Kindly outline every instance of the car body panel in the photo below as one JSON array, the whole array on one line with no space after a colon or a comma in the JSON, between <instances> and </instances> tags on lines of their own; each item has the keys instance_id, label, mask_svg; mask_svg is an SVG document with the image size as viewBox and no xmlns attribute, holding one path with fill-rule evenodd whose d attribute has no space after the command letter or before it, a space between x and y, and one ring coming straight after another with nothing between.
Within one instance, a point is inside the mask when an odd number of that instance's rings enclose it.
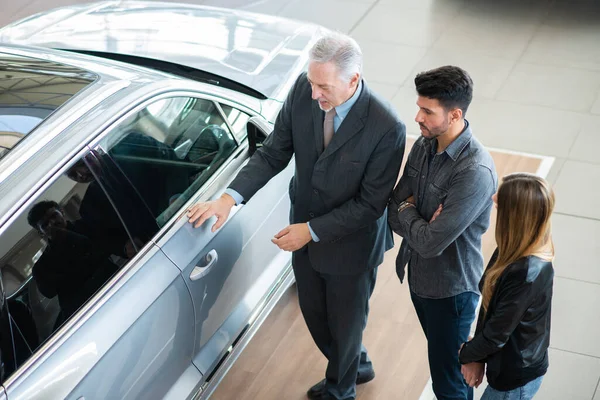
<instances>
[{"instance_id":1,"label":"car body panel","mask_svg":"<svg viewBox=\"0 0 600 400\"><path fill-rule=\"evenodd\" d=\"M64 49L85 50L131 55L153 59L163 60L205 71L242 83L271 98L283 101L288 89L286 84L290 76L297 76L306 62L306 50L313 44L320 33L318 26L286 19L241 11L173 3L123 1L115 2L108 1L91 5L87 8L77 7L74 11L65 6L62 12L51 11L23 21L14 23L0 30L0 41Z\"/></svg>"},{"instance_id":2,"label":"car body panel","mask_svg":"<svg viewBox=\"0 0 600 400\"><path fill-rule=\"evenodd\" d=\"M64 333L58 340L51 339L14 375L4 384L9 398L17 400L54 399L58 398L75 399L137 398L154 379L160 378L165 383L173 384L189 365L185 360L191 360L193 328L191 323L193 310L191 300L177 269L156 246L150 246L144 254L139 256L134 266L118 277L116 284L106 288L98 295L99 301L89 305L80 318L70 320L62 329ZM155 319L156 314L164 316L170 323ZM144 291L128 289L135 287L145 287ZM101 331L98 327L111 327ZM124 375L115 380L119 373Z\"/></svg>"},{"instance_id":3,"label":"car body panel","mask_svg":"<svg viewBox=\"0 0 600 400\"><path fill-rule=\"evenodd\" d=\"M281 250L271 243L273 236L285 227L290 205L286 189L295 167L293 161L284 171L275 177L253 197L252 201L243 206L236 206L232 211L226 224L216 233L210 232L214 221L210 220L202 227L195 229L189 224L180 222L164 237L156 241L172 261L182 269L183 275L196 304L196 346L194 362L202 373L210 372L249 321L252 313L266 294L264 288L270 285L282 275L291 263L291 254ZM202 279L196 281L189 278L195 267L202 267L207 264L206 256L211 252L217 253L218 259ZM226 184L235 174L225 174ZM220 182L218 188L223 188L227 185ZM222 193L218 192L211 197L217 197Z\"/></svg>"}]
</instances>

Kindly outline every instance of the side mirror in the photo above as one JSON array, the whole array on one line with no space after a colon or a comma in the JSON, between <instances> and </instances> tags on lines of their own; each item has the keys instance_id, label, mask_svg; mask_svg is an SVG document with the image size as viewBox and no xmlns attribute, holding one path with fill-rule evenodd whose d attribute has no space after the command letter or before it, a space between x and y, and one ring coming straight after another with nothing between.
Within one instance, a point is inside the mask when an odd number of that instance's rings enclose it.
<instances>
[{"instance_id":1,"label":"side mirror","mask_svg":"<svg viewBox=\"0 0 600 400\"><path fill-rule=\"evenodd\" d=\"M262 119L257 117L251 117L247 123L247 130L249 146L250 155L253 155L257 149L261 147L263 142L272 131L273 129L272 125L271 125Z\"/></svg>"}]
</instances>

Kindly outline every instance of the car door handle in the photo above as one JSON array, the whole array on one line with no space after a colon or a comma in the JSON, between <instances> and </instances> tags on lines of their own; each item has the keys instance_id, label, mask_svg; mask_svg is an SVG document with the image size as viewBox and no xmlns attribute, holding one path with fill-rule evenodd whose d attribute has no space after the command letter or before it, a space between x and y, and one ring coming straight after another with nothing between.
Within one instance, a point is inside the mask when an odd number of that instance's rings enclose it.
<instances>
[{"instance_id":1,"label":"car door handle","mask_svg":"<svg viewBox=\"0 0 600 400\"><path fill-rule=\"evenodd\" d=\"M197 280L208 273L210 269L215 265L218 259L218 253L214 249L209 252L206 255L201 261L202 265L195 266L190 275L190 279L193 281Z\"/></svg>"}]
</instances>

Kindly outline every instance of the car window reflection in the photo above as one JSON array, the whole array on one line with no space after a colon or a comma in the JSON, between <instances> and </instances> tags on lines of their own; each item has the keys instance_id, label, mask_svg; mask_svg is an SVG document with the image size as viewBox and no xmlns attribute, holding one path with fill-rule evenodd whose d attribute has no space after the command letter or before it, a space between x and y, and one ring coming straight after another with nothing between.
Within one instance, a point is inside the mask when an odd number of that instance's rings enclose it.
<instances>
[{"instance_id":1,"label":"car window reflection","mask_svg":"<svg viewBox=\"0 0 600 400\"><path fill-rule=\"evenodd\" d=\"M131 238L114 206L114 200L108 197L97 178L105 171L93 171L82 158L77 161L43 193L27 212L10 225L1 238L0 268L4 290L5 300L0 315L0 326L9 334L2 337L2 346L8 341L11 345L1 351L4 379L27 360L35 351L42 344L98 291L116 273L129 261L144 244ZM114 180L111 184L116 191L124 191L126 187L116 185ZM148 235L137 240L147 240Z\"/></svg>"}]
</instances>

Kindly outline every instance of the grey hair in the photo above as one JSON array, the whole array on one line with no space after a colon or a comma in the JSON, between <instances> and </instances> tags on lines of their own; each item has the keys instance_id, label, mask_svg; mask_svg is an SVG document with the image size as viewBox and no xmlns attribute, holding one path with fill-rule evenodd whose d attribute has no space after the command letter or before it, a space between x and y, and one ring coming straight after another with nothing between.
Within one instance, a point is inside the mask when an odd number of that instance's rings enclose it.
<instances>
[{"instance_id":1,"label":"grey hair","mask_svg":"<svg viewBox=\"0 0 600 400\"><path fill-rule=\"evenodd\" d=\"M309 56L310 61L321 63L333 62L336 66L340 74L340 78L346 81L350 81L351 77L356 73L362 75L363 59L362 52L358 44L353 38L338 32L331 32L320 38L313 46L310 51Z\"/></svg>"}]
</instances>

